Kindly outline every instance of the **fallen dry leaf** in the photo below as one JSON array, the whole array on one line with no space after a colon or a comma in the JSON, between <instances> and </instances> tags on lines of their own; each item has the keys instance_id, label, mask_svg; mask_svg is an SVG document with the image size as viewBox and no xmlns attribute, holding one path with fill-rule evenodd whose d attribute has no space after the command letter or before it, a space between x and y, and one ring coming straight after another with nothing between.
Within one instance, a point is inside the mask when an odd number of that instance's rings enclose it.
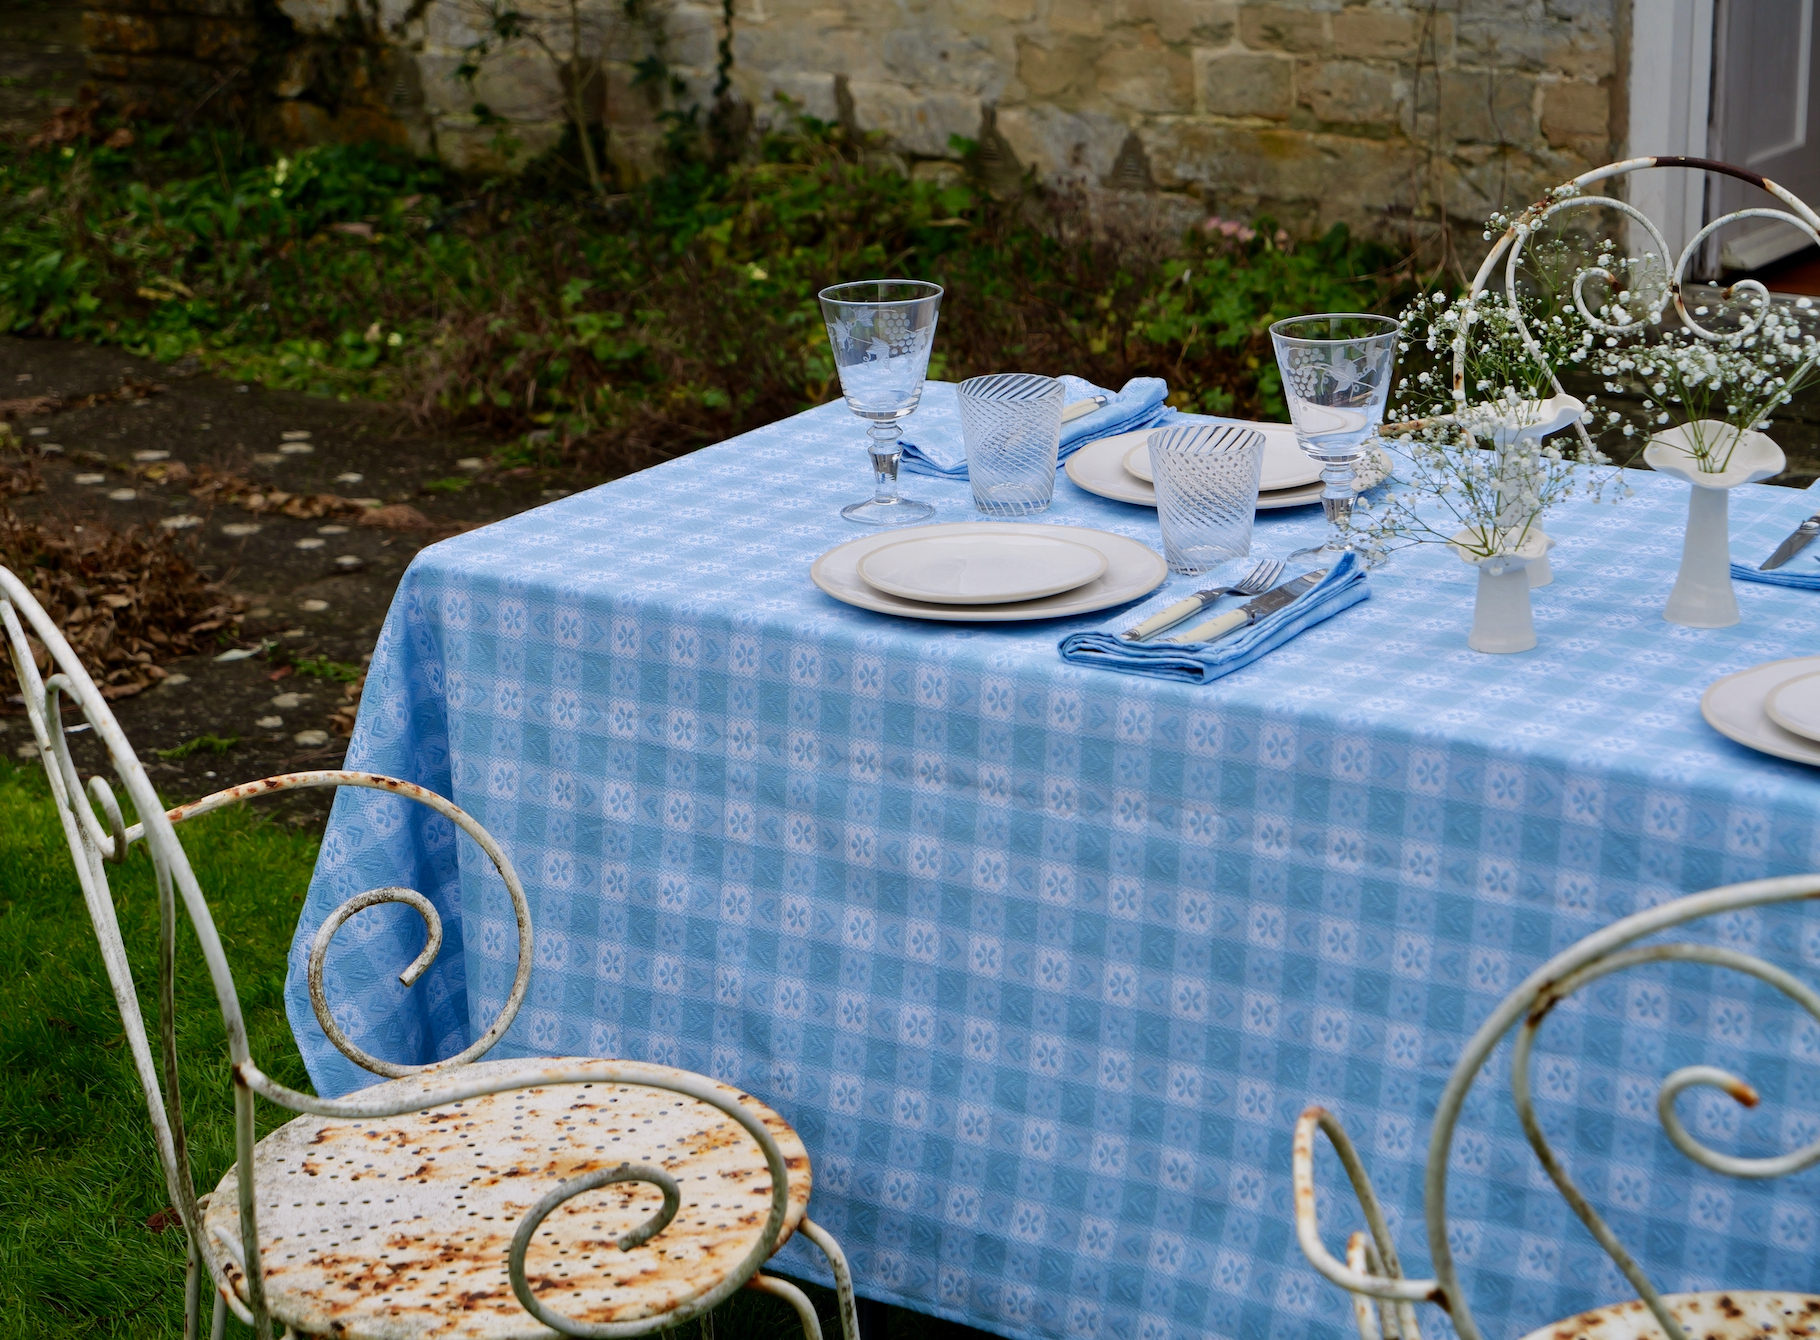
<instances>
[{"instance_id":1,"label":"fallen dry leaf","mask_svg":"<svg viewBox=\"0 0 1820 1340\"><path fill-rule=\"evenodd\" d=\"M361 524L405 531L432 530L436 527L422 512L408 504L391 504L385 506L364 510L359 519Z\"/></svg>"}]
</instances>

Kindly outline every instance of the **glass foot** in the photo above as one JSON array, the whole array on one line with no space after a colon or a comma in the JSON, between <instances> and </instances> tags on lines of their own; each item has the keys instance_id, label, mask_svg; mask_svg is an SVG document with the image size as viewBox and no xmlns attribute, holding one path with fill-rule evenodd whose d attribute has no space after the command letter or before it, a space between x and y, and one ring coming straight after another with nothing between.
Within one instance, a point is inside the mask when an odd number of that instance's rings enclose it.
<instances>
[{"instance_id":1,"label":"glass foot","mask_svg":"<svg viewBox=\"0 0 1820 1340\"><path fill-rule=\"evenodd\" d=\"M1286 562L1313 568L1331 568L1345 554L1353 551L1348 548L1322 544L1295 551L1286 557Z\"/></svg>"},{"instance_id":2,"label":"glass foot","mask_svg":"<svg viewBox=\"0 0 1820 1340\"><path fill-rule=\"evenodd\" d=\"M870 499L843 507L840 514L845 520L873 526L893 526L910 524L926 520L934 515L935 509L931 505L903 498L897 498L887 501Z\"/></svg>"}]
</instances>

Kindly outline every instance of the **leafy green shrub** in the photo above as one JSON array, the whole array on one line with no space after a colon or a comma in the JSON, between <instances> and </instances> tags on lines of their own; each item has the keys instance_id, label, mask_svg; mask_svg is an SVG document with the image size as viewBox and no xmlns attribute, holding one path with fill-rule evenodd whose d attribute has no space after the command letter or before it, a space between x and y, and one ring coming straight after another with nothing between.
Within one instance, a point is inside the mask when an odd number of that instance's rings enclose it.
<instances>
[{"instance_id":1,"label":"leafy green shrub","mask_svg":"<svg viewBox=\"0 0 1820 1340\"><path fill-rule=\"evenodd\" d=\"M814 294L828 283L865 274L896 274L939 281L948 289L931 375L953 378L1014 366L1073 372L1115 387L1132 375L1166 376L1183 408L1281 416L1283 409L1265 329L1272 318L1301 311L1380 308L1393 300L1389 255L1338 230L1301 246L1270 225L1213 227L1184 239L1114 233L1096 225L1089 203L1060 192L998 200L969 186L910 180L845 140L841 129L804 119L795 134L764 137L748 162L686 164L606 206L531 178L483 183L376 146L326 147L275 160L218 138L147 133L133 150L92 147L22 152L0 167L0 328L114 342L165 360L191 355L234 375L310 392L396 399L420 418L554 440L571 457L622 467L670 456L827 400L837 391Z\"/></svg>"}]
</instances>

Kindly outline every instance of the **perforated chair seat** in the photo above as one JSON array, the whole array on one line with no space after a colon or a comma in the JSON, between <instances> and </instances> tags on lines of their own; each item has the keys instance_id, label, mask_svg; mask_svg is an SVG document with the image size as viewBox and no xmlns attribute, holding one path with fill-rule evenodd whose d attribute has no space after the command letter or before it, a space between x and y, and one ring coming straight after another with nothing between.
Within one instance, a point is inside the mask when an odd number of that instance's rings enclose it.
<instances>
[{"instance_id":1,"label":"perforated chair seat","mask_svg":"<svg viewBox=\"0 0 1820 1340\"><path fill-rule=\"evenodd\" d=\"M441 1337L506 1340L554 1335L519 1306L508 1278L508 1250L521 1218L557 1184L626 1162L659 1166L678 1181L682 1204L668 1227L643 1245L621 1252L616 1240L649 1219L664 1203L658 1187L636 1182L613 1184L564 1202L540 1225L527 1255L527 1280L540 1302L580 1322L625 1322L661 1315L734 1270L758 1241L771 1206L771 1182L762 1149L734 1120L699 1100L660 1089L606 1082L527 1088L449 1104L406 1116L369 1120L298 1118L260 1141L254 1160L267 1299L274 1317L301 1331L365 1340ZM758 1100L718 1085L767 1126L785 1157L790 1199L780 1246L804 1217L811 1190L810 1162L799 1137L780 1116ZM237 1174L230 1170L209 1200L205 1229L237 1263L241 1261ZM460 1070L464 1078L535 1071L550 1061L480 1061ZM364 1091L364 1097L424 1092L447 1074L393 1080ZM229 1273L244 1301L244 1272Z\"/></svg>"},{"instance_id":2,"label":"perforated chair seat","mask_svg":"<svg viewBox=\"0 0 1820 1340\"><path fill-rule=\"evenodd\" d=\"M1690 1340L1810 1340L1820 1335L1820 1296L1776 1291L1730 1290L1663 1295L1663 1300ZM1663 1329L1643 1301L1635 1300L1600 1307L1531 1332L1524 1340L1661 1340Z\"/></svg>"}]
</instances>

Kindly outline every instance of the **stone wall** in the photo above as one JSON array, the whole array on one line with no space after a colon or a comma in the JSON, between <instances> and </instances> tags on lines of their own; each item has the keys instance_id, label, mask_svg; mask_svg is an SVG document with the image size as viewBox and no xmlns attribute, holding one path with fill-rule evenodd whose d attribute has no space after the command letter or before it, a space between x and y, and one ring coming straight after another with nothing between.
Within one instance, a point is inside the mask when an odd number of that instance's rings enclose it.
<instances>
[{"instance_id":1,"label":"stone wall","mask_svg":"<svg viewBox=\"0 0 1820 1340\"><path fill-rule=\"evenodd\" d=\"M924 175L954 172L956 136L979 143L979 162L1002 178L1032 168L1044 179L1068 179L1144 210L1247 218L1267 212L1296 232L1323 230L1338 220L1394 243L1434 236L1442 218L1463 227L1621 152L1629 0L891 0L732 0L731 8L687 0L578 0L582 40L571 43L569 0L519 0L518 8L544 20L550 52L521 41L494 52L471 84L455 74L484 28L485 0L256 0L277 5L317 62L278 91L307 100L336 65L384 65L360 78L388 83L391 115L448 160L474 166L537 153L561 136L564 80L585 79L591 114L607 122L611 154L622 175L649 170L666 113L714 108L717 86L761 121L797 110L877 135L908 171ZM179 4L184 0L105 0L112 5Z\"/></svg>"}]
</instances>

